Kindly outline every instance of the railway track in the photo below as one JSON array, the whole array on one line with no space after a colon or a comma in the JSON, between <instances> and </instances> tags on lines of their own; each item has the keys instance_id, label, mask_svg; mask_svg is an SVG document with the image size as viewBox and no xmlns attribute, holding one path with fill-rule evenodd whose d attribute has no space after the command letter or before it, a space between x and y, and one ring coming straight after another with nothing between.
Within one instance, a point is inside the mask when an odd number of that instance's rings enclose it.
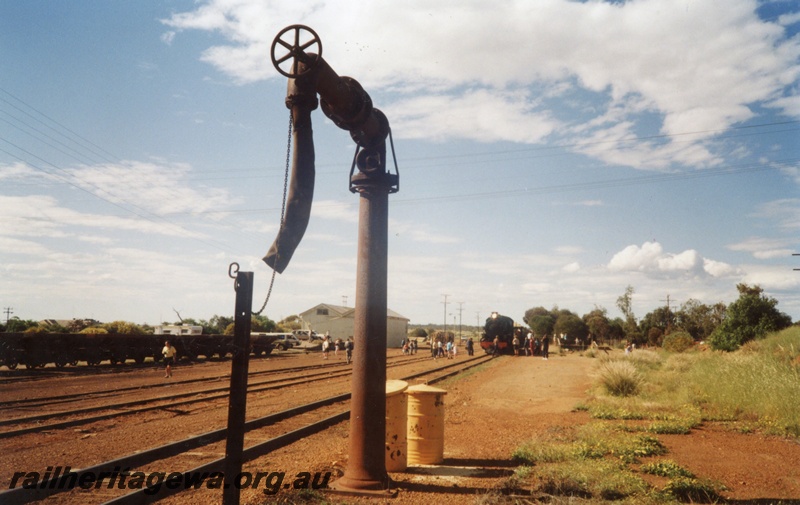
<instances>
[{"instance_id":1,"label":"railway track","mask_svg":"<svg viewBox=\"0 0 800 505\"><path fill-rule=\"evenodd\" d=\"M68 394L61 394L50 396L39 396L28 398L0 401L0 408L6 409L18 407L33 407L40 408L56 404L115 396L134 391L141 391L202 383L218 382L230 379L230 373L226 373L204 377L146 384ZM297 372L305 373L310 370L339 368L349 366L341 361L332 361L313 365L309 365L252 371L248 373L249 378ZM387 360L387 367L399 362L408 363L419 361L427 358L409 358L405 356L389 356ZM1 419L0 426L5 422Z\"/></svg>"},{"instance_id":2,"label":"railway track","mask_svg":"<svg viewBox=\"0 0 800 505\"><path fill-rule=\"evenodd\" d=\"M217 400L226 400L229 396L229 385L207 389L187 391L168 395L162 395L157 398L148 397L141 399L74 409L0 420L0 426L27 424L31 426L0 432L0 439L29 434L73 427L114 418L170 408L180 407ZM323 377L327 379L345 377L352 374L351 368L343 363L318 365L310 367L296 367L290 370L302 375L300 378L284 377L248 383L248 394L256 393L310 383ZM417 358L397 361L387 364L387 368L415 363L430 358ZM98 413L92 416L46 424L41 421L84 415ZM218 381L225 376L206 379L188 379L183 384L189 384L209 380ZM309 374L308 369L342 368L335 371L326 370ZM150 387L163 387L163 384L129 388L137 390ZM81 394L71 395L73 400L81 400ZM272 371L263 371L260 375L268 374ZM274 373L286 372L285 368ZM111 392L121 392L125 388Z\"/></svg>"},{"instance_id":3,"label":"railway track","mask_svg":"<svg viewBox=\"0 0 800 505\"><path fill-rule=\"evenodd\" d=\"M309 414L322 412L315 421L305 422L301 427L285 431L262 442L251 445L244 450L243 461L248 462L276 450L287 446L309 435L323 431L349 418L349 413L344 404L350 399L350 393L343 393L246 422L245 430L248 434L283 421L290 421ZM73 472L80 480L80 475L87 474L99 475L104 472L110 473L122 469L138 468L222 441L226 436L226 429L219 429L105 462ZM59 488L56 477L42 482L36 489L17 488L0 492L0 503L11 505L30 503L67 490ZM403 380L426 378L425 382L433 384L491 360L490 356L477 356L472 358L450 362L442 366L405 376ZM133 505L151 503L181 492L190 490L179 486L159 485L158 488L148 487L105 501L103 505ZM183 472L188 475L224 471L224 457ZM331 409L341 411L331 413Z\"/></svg>"}]
</instances>

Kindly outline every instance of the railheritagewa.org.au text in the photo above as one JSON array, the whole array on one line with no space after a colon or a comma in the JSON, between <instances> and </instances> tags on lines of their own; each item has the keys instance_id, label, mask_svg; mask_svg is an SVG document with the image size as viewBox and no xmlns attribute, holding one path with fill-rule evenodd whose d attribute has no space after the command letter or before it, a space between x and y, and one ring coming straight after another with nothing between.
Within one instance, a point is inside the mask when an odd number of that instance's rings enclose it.
<instances>
[{"instance_id":1,"label":"railheritagewa.org.au text","mask_svg":"<svg viewBox=\"0 0 800 505\"><path fill-rule=\"evenodd\" d=\"M115 467L112 471L102 472L73 472L69 466L48 466L44 472L14 472L8 489L57 489L61 490L78 489L115 489L142 490L148 494L156 494L163 488L172 490L207 489L220 489L233 485L240 489L261 489L265 495L273 495L284 489L327 489L332 472L299 472L292 474L283 471L261 472L241 472L230 482L226 484L223 472L150 472L132 471L128 468Z\"/></svg>"}]
</instances>

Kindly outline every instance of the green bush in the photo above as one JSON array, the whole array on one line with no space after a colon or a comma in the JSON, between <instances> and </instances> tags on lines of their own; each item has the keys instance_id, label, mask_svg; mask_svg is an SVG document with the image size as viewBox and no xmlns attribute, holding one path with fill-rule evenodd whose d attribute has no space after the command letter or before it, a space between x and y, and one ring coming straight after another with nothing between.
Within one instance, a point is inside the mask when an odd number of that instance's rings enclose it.
<instances>
[{"instance_id":1,"label":"green bush","mask_svg":"<svg viewBox=\"0 0 800 505\"><path fill-rule=\"evenodd\" d=\"M779 331L792 325L791 317L777 310L778 301L765 295L759 286L751 287L740 283L737 287L740 297L728 306L725 318L710 336L709 341L712 348L717 350L734 351L744 344L752 340L762 339L769 333Z\"/></svg>"},{"instance_id":2,"label":"green bush","mask_svg":"<svg viewBox=\"0 0 800 505\"><path fill-rule=\"evenodd\" d=\"M680 466L674 462L669 460L663 460L645 464L641 468L643 473L655 475L674 479L677 478L695 478L694 474Z\"/></svg>"},{"instance_id":3,"label":"green bush","mask_svg":"<svg viewBox=\"0 0 800 505\"><path fill-rule=\"evenodd\" d=\"M668 335L663 339L662 346L666 351L680 353L685 351L694 345L694 340L691 335L685 332L676 332Z\"/></svg>"},{"instance_id":4,"label":"green bush","mask_svg":"<svg viewBox=\"0 0 800 505\"><path fill-rule=\"evenodd\" d=\"M693 478L679 477L669 481L663 491L673 496L678 500L682 502L701 503L715 503L721 500L718 490L719 486L705 480L700 480Z\"/></svg>"},{"instance_id":5,"label":"green bush","mask_svg":"<svg viewBox=\"0 0 800 505\"><path fill-rule=\"evenodd\" d=\"M614 360L602 363L599 368L599 382L607 392L613 396L621 396L623 397L635 395L638 393L642 380L640 375L633 364L627 361Z\"/></svg>"}]
</instances>

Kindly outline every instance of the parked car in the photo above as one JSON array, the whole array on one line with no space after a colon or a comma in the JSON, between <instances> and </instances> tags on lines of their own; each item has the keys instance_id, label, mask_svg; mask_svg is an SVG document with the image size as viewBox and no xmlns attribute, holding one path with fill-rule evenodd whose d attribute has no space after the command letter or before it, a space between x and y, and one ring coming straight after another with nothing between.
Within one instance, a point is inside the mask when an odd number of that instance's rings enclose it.
<instances>
[{"instance_id":1,"label":"parked car","mask_svg":"<svg viewBox=\"0 0 800 505\"><path fill-rule=\"evenodd\" d=\"M285 351L292 348L301 346L301 341L297 337L292 334L280 334L274 341L272 345L274 349L279 349Z\"/></svg>"}]
</instances>

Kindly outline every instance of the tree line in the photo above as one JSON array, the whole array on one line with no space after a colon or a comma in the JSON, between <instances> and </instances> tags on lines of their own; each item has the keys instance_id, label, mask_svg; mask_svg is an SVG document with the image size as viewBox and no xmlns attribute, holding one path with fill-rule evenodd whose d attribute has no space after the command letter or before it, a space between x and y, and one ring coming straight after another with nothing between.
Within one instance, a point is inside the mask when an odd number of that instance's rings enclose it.
<instances>
[{"instance_id":1,"label":"tree line","mask_svg":"<svg viewBox=\"0 0 800 505\"><path fill-rule=\"evenodd\" d=\"M766 295L761 287L737 284L739 298L727 306L722 301L710 306L690 298L675 311L668 307L659 307L638 320L632 309L634 288L630 285L615 302L623 317L610 318L605 308L596 306L592 311L581 316L572 311L555 306L550 309L540 306L526 310L522 320L537 337L565 335L569 343L579 342L587 346L592 341L600 343L627 341L640 345L663 346L667 337L679 335L692 342L706 341L712 348L729 351L738 349L741 345L792 325L791 317L777 309L778 300ZM90 333L152 334L155 327L123 321L103 323L89 319L74 319L65 325L52 321L23 320L15 317L0 326L1 332ZM162 324L202 326L204 334L233 334L234 317L216 315L209 319L181 318L178 313L179 321ZM263 315L252 315L251 330L255 332L289 332L302 327L297 314L276 322ZM435 327L427 331L421 327L410 330L410 336L423 338L436 332ZM480 328L464 325L461 329L467 334ZM448 326L448 337L453 334L453 327Z\"/></svg>"},{"instance_id":2,"label":"tree line","mask_svg":"<svg viewBox=\"0 0 800 505\"><path fill-rule=\"evenodd\" d=\"M601 343L624 340L639 345L662 346L668 336L679 334L694 342L706 341L713 349L733 351L749 341L765 337L769 333L781 330L792 325L791 317L777 309L778 301L766 295L760 286L751 286L742 283L736 286L740 297L729 305L719 302L710 306L690 298L675 311L667 307L659 307L637 320L632 308L634 288L629 285L623 294L615 302L623 317L609 318L606 308L598 307L581 317L567 309L536 307L526 310L522 321L538 336L565 336L569 343L577 341L587 346L591 341Z\"/></svg>"},{"instance_id":3,"label":"tree line","mask_svg":"<svg viewBox=\"0 0 800 505\"><path fill-rule=\"evenodd\" d=\"M6 324L0 324L0 332L53 333L109 333L133 335L146 335L154 333L155 327L147 324L141 324L125 321L116 321L104 323L90 319L74 319L63 324L53 320L38 321L21 319L13 316ZM233 335L234 329L234 317L215 315L209 319L182 318L178 321L171 322L165 321L161 325L189 325L202 327L203 334L220 334ZM289 332L302 328L298 316L290 316L279 322L274 321L265 316L259 315L253 315L251 319L251 332Z\"/></svg>"}]
</instances>

